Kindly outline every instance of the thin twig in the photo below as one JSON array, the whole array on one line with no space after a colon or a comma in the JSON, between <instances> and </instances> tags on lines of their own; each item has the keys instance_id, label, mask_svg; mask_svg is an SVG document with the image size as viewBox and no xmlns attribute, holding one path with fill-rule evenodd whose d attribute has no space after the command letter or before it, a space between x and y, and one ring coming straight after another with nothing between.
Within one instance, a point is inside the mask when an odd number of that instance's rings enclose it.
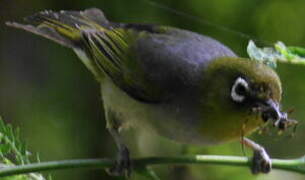
<instances>
[{"instance_id":1,"label":"thin twig","mask_svg":"<svg viewBox=\"0 0 305 180\"><path fill-rule=\"evenodd\" d=\"M209 164L220 165L239 166L243 166L248 167L251 163L251 159L245 157L231 156L205 155L195 155L191 156L186 156L164 157L151 157L134 159L133 164L135 168L149 166L154 165L177 164ZM8 167L0 169L0 177L27 173L34 172L38 172L52 170L68 169L77 168L108 168L113 166L115 161L108 159L82 159L78 160L71 160L55 161L35 163L25 165L21 165L12 167ZM285 160L279 159L272 159L272 164L274 169L281 169L298 173L305 174L305 157L300 157L302 158Z\"/></svg>"}]
</instances>

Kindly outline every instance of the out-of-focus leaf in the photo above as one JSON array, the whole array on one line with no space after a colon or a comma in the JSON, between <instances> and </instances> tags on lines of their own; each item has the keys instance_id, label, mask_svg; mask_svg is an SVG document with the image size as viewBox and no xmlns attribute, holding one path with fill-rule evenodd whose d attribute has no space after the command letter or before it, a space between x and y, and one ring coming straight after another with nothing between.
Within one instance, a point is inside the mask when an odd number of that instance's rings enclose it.
<instances>
[{"instance_id":1,"label":"out-of-focus leaf","mask_svg":"<svg viewBox=\"0 0 305 180\"><path fill-rule=\"evenodd\" d=\"M260 48L256 46L254 42L250 40L247 47L247 52L250 58L250 59L254 60L259 61L273 68L277 68L277 62L290 63L297 64L301 64L305 65L305 48L290 46L292 47L287 46L282 42L278 41L280 42L275 43L274 47L266 47Z\"/></svg>"},{"instance_id":2,"label":"out-of-focus leaf","mask_svg":"<svg viewBox=\"0 0 305 180\"><path fill-rule=\"evenodd\" d=\"M0 116L0 168L18 165L26 164L30 163L30 157L29 159L30 154L26 149L26 145L21 141L19 133L19 129L14 129L11 125L7 124L6 125ZM41 174L37 173L31 173L24 175L12 176L5 178L1 178L1 180L45 180L45 179Z\"/></svg>"}]
</instances>

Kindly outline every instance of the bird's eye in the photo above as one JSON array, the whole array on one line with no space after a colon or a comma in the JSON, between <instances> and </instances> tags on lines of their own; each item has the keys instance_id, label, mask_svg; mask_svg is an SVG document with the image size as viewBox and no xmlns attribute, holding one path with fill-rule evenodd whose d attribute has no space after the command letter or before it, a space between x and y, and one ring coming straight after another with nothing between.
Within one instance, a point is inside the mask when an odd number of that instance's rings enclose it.
<instances>
[{"instance_id":1,"label":"bird's eye","mask_svg":"<svg viewBox=\"0 0 305 180\"><path fill-rule=\"evenodd\" d=\"M236 102L240 102L244 101L246 93L247 93L249 87L247 81L244 79L240 77L238 77L235 81L232 87L231 92L231 96L232 100Z\"/></svg>"}]
</instances>

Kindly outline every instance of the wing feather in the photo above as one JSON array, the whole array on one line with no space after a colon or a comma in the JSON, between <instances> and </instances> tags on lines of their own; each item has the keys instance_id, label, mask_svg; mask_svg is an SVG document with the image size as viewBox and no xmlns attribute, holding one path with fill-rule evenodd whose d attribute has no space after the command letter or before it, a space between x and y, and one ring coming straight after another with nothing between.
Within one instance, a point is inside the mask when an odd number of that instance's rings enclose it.
<instances>
[{"instance_id":1,"label":"wing feather","mask_svg":"<svg viewBox=\"0 0 305 180\"><path fill-rule=\"evenodd\" d=\"M141 101L150 103L155 102L159 102L165 99L162 93L163 89L149 79L149 77L141 66L141 60L138 60L130 47L134 45L139 37L144 35L136 31L130 29L118 28L107 30L102 32L100 31L84 31L83 34L87 50L91 55L100 69L112 79L114 83L128 94L134 98Z\"/></svg>"}]
</instances>

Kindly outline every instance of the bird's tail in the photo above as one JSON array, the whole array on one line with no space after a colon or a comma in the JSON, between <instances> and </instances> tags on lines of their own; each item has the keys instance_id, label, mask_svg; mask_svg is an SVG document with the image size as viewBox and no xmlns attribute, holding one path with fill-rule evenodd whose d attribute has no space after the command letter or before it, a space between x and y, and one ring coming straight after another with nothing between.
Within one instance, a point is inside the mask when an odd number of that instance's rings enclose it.
<instances>
[{"instance_id":1,"label":"bird's tail","mask_svg":"<svg viewBox=\"0 0 305 180\"><path fill-rule=\"evenodd\" d=\"M58 43L67 47L73 48L77 48L80 44L81 32L85 30L95 30L102 31L110 25L109 21L105 17L101 10L95 8L91 8L84 11L63 11L55 12L46 10L25 18L26 21L32 25L23 24L12 22L7 22L6 25L25 30L44 37L52 40Z\"/></svg>"}]
</instances>

